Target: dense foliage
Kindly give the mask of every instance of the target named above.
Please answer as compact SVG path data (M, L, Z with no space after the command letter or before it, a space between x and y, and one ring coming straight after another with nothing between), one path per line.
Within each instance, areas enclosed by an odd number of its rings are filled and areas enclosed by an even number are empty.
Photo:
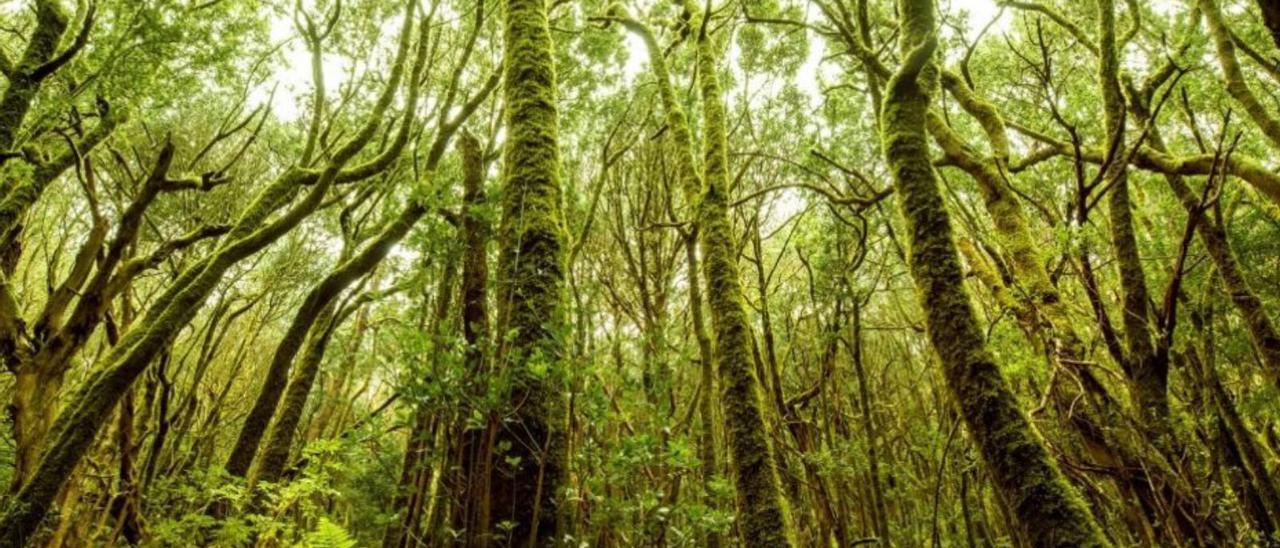
M1280 171L1280 15L1275 0L973 0L0 0L0 395L7 404L0 450L0 546L335 546L1208 546L1280 544Z

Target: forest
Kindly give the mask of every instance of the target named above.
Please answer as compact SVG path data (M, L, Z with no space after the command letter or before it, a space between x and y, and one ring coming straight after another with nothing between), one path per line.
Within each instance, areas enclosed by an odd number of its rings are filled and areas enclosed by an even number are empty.
M1280 1L1263 0L0 0L0 546L431 547L1124 547L1280 546Z

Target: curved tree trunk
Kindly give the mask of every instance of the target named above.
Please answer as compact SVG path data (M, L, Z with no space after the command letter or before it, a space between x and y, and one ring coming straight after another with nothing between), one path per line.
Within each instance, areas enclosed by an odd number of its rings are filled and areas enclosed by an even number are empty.
M426 213L426 208L415 202L404 210L360 252L340 265L313 288L295 315L284 337L277 346L258 396L240 431L236 444L225 466L228 473L242 477L247 475L289 380L290 367L299 350L303 347L304 339L342 291L375 268L390 251L393 246L406 236L411 228Z
M275 482L279 480L286 468L293 444L295 432L300 421L312 386L319 370L333 332L342 319L335 314L335 304L331 303L318 314L319 318L311 331L304 355L283 393L283 397L271 426L270 433L253 476L253 482Z
M903 64L890 82L882 113L884 151L895 181L902 211L910 228L910 267L925 314L929 338L941 359L944 377L969 431L978 446L997 489L1014 514L1020 532L1036 546L1109 546L1107 541L1082 500L1057 469L1021 409L985 345L965 288L950 223L929 157L924 125L938 73L933 61L937 43L933 1L929 0L901 0L899 13L902 21Z
M408 42L410 10L406 10L406 24L393 70L365 125L336 151L320 173L292 167L268 185L246 209L221 245L207 258L192 265L154 302L146 315L107 355L100 359L72 401L73 405L59 416L53 427L53 438L44 453L33 477L6 505L0 521L0 542L16 546L24 545L39 529L59 493L89 449L113 409L135 380L192 319L232 266L261 250L291 230L321 205L322 199L342 172L342 168L372 139L400 84ZM300 193L305 197L272 220L270 215L285 207ZM302 192L306 182L312 183L306 193Z

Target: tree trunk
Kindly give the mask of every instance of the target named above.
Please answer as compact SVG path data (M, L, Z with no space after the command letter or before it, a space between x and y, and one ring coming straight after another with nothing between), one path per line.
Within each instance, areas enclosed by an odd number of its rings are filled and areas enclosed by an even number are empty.
M408 206L361 251L342 263L311 290L294 316L284 337L277 346L262 386L255 402L241 429L235 446L227 461L226 470L233 475L243 477L248 474L263 436L266 432L288 383L291 364L303 345L306 336L342 292L375 268L397 243L406 236L415 223L426 213L426 208L416 201Z
M62 371L36 367L25 367L19 369L15 376L12 402L8 405L13 427L15 449L13 474L9 489L11 494L16 493L33 475L39 462L40 452L44 447L57 411L56 406L64 375Z
M882 543L887 545L891 543L889 532L887 512L879 470L878 442L879 437L872 412L870 392L864 369L861 318L861 304L855 301L853 311L852 360L858 383L858 391L862 416L864 439L867 448L867 452L875 529Z
M293 445L295 434L316 376L322 363L329 342L334 331L343 318L336 316L335 304L331 303L318 314L318 320L313 326L304 355L285 390L275 418L272 422L267 444L263 449L253 476L253 482L275 482L280 480L287 466Z
M1280 49L1280 3L1273 0L1256 0L1261 13L1264 24L1268 30L1277 48Z
M504 153L504 192L498 279L499 331L507 337L500 346L499 363L512 374L511 419L503 421L497 444L506 453L494 456L490 506L493 523L511 522L512 545L545 546L552 544L557 534L558 498L567 476L563 379L570 376L563 363L566 320L562 293L565 274L556 75L545 0L507 0L504 36L506 127L508 137Z
M791 528L777 470L774 465L764 417L758 379L753 374L750 355L751 333L745 312L734 232L729 215L728 164L724 105L719 80L718 56L704 25L694 25L712 14L705 13L700 17L690 17L691 29L704 28L698 37L698 77L703 109L705 165L705 182L700 201L696 204L704 258L704 268L721 385L722 403L730 448L730 468L735 480L741 541L747 547L788 547L792 545ZM698 9L692 1L685 0L685 10L691 14Z
M621 22L642 37L650 53L649 62L658 82L669 134L677 151L676 164L687 204L691 207L700 244L714 339L714 357L719 376L721 401L729 447L729 469L736 485L738 524L741 540L747 546L791 546L791 533L777 469L767 437L760 390L751 357L751 335L744 308L735 239L728 212L728 184L723 101L719 87L717 57L707 35L698 36L698 70L707 135L705 184L696 169L691 129L671 83L661 49L647 27L627 17ZM686 22L692 32L700 28L701 10L691 2L684 3Z
M1036 546L1109 546L1108 542L1079 496L1065 481L1035 433L986 347L964 286L949 216L946 212L931 163L924 130L932 92L936 89L937 70L933 61L938 39L932 0L900 0L899 12L901 20L903 64L890 82L882 113L884 151L894 179L902 211L910 228L910 267L924 312L929 337L940 358L948 388L993 477L994 483L1014 514L1020 531Z
M467 381L466 396L476 402L483 397L486 379L489 333L487 301L488 295L488 259L487 248L489 228L481 216L480 208L486 203L483 152L478 139L465 132L459 142L464 172L464 206L461 225L464 248L460 284L460 294L463 336L466 346L465 353ZM486 409L483 424L472 424L468 407L463 407L455 420L455 447L452 452L456 466L451 470L454 507L450 520L452 529L464 532L465 546L483 546L483 535L489 530L486 505L488 501L487 469L492 456L486 448L489 429L497 423Z

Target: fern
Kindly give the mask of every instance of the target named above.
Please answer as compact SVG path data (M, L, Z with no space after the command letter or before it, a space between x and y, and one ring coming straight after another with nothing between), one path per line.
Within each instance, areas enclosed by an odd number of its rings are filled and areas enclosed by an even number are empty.
M316 529L306 534L300 546L304 548L354 548L357 544L344 527L333 522L323 516L317 525Z

